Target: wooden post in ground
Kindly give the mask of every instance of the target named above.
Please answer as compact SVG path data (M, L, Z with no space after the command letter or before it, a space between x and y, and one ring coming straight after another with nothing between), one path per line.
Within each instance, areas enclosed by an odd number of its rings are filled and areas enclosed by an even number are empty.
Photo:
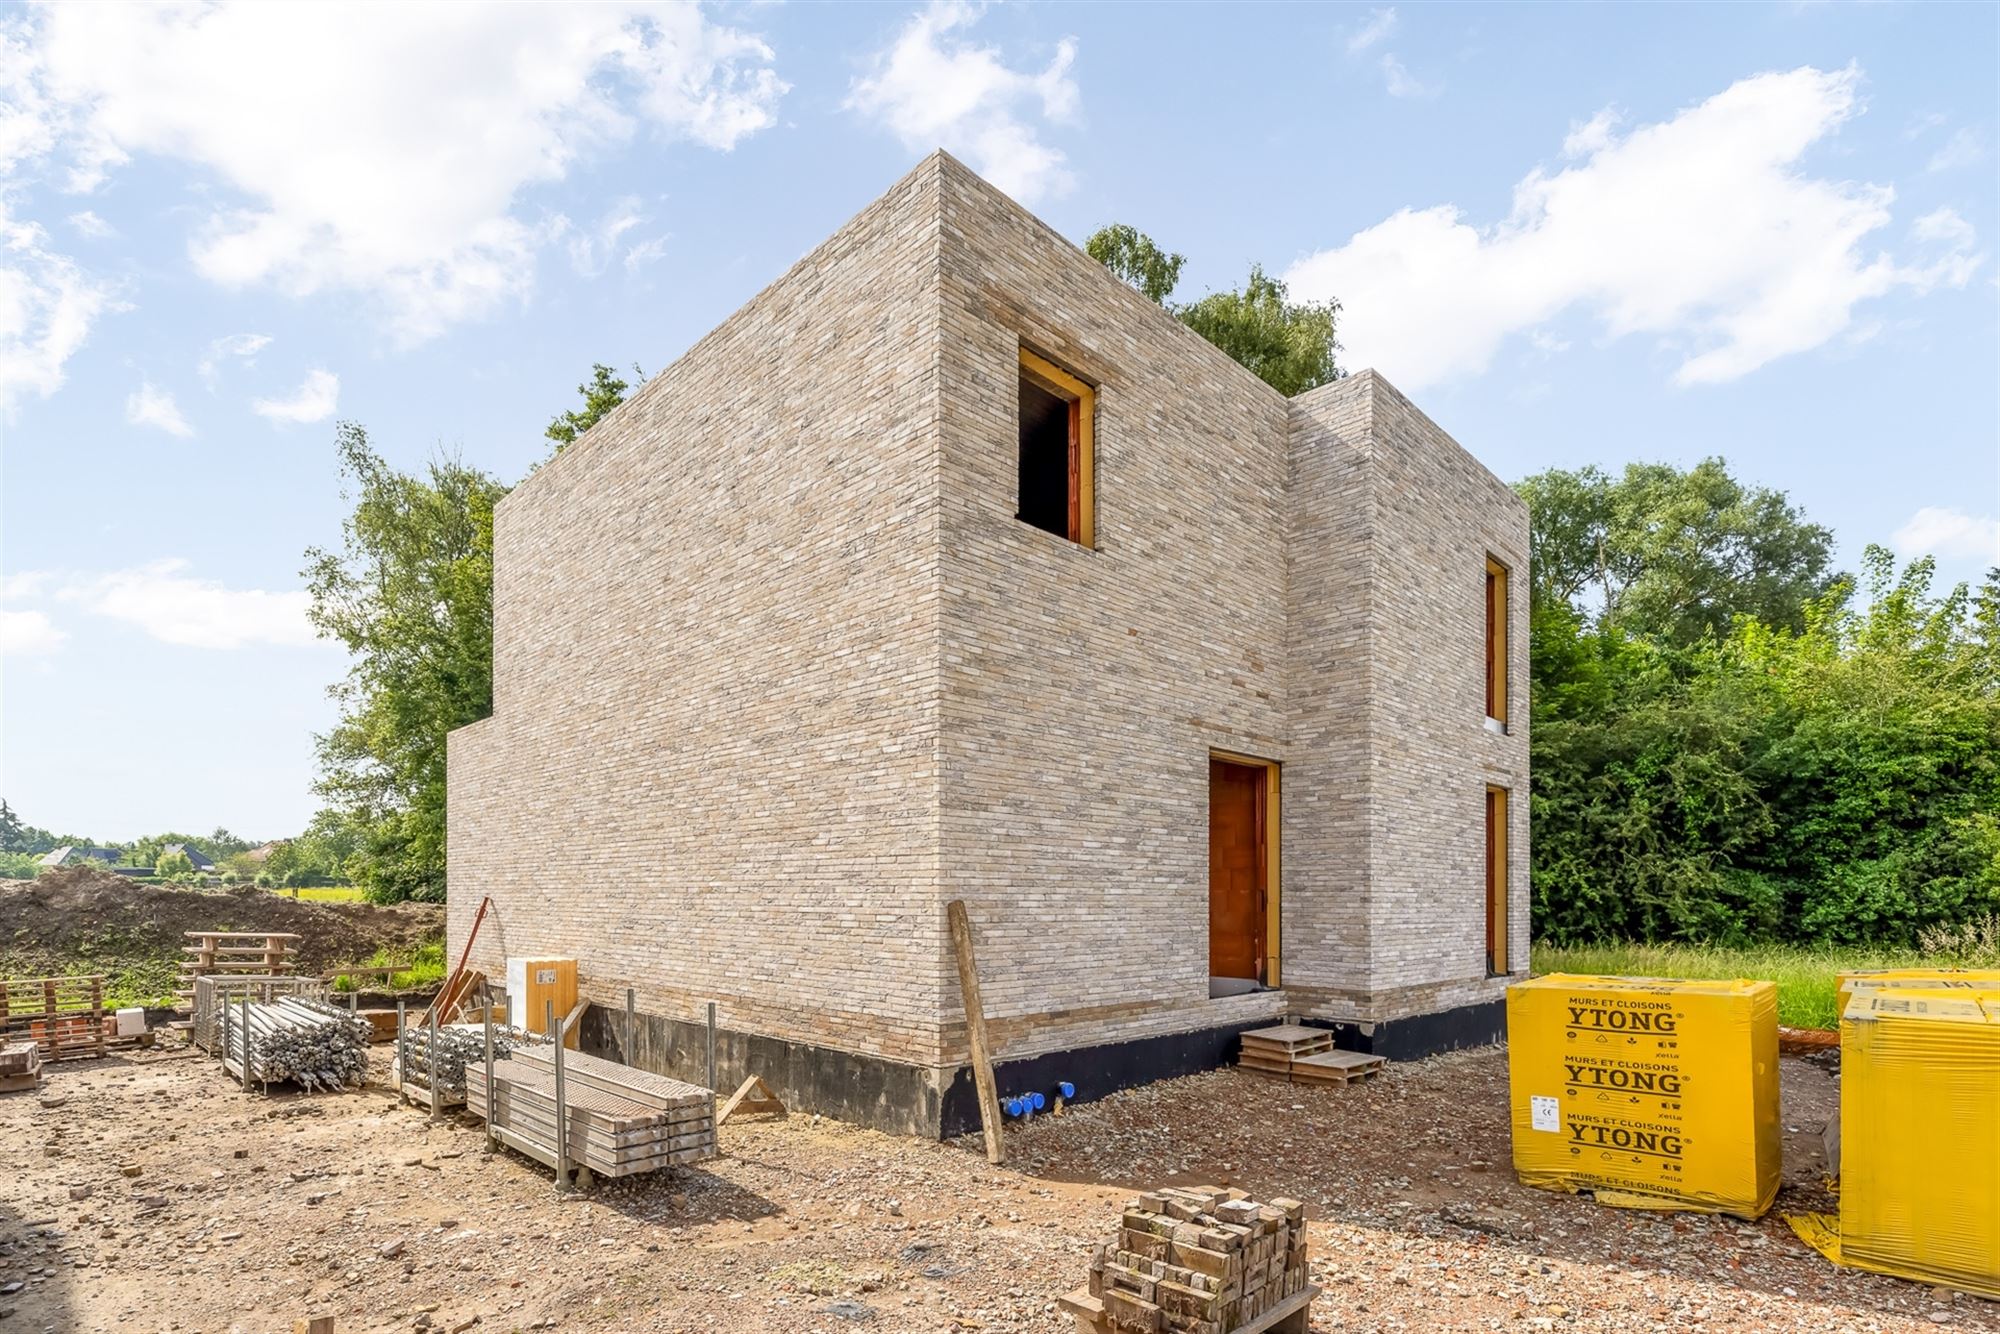
M626 1065L635 1065L636 1045L636 1014L634 989L627 987L625 995L625 1020L622 1041L623 1050L621 1054Z
M308 1318L299 1318L294 1320L293 1334L336 1334L335 1317L329 1316Z
M1005 1161L1000 1113L980 994L971 929L963 900L953 900L947 905L948 921L957 961L974 1075L989 1163L999 1165Z

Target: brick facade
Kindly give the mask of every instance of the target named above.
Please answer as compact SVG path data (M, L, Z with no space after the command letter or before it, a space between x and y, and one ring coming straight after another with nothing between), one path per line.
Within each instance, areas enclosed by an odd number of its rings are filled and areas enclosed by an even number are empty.
M450 940L455 953L483 894L495 900L473 960L493 977L507 954L575 955L590 999L688 1023L713 998L729 1031L911 1068L903 1085L943 1093L964 1061L965 1041L943 905L963 897L974 919L993 1041L1007 1059L1256 1022L1286 1012L1367 1026L1497 1000L1503 980L1483 976L1483 800L1487 782L1512 787L1512 958L1526 962L1526 512L1516 497L1380 378L1366 372L1288 402L946 155L934 155L503 502L496 525L495 715L450 738ZM1282 989L1211 1001L1207 976L1207 802L1211 749L1282 764ZM1096 548L1086 549L1016 520L1017 360L1025 345L1096 386ZM1512 617L1513 731L1483 725L1483 577L1488 554L1520 572Z

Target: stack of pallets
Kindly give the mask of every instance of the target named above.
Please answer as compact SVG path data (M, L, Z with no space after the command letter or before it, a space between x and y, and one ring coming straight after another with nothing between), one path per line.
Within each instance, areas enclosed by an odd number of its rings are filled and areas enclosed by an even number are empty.
M1344 1084L1372 1077L1386 1066L1385 1058L1361 1053L1335 1050L1331 1031L1295 1024L1285 1024L1241 1033L1242 1048L1239 1063L1241 1067L1301 1083Z
M492 1065L491 1104L484 1063L466 1064L466 1107L476 1115L490 1118L490 1131L499 1142L549 1166L587 1167L598 1177L620 1177L710 1158L716 1153L715 1104L713 1091L577 1052L562 1053L561 1141L566 1151L557 1161L558 1105L554 1043L515 1048L509 1057Z
M152 1044L150 1035L119 1037L107 1033L103 993L105 979L102 975L0 980L0 1039L25 1039L36 1044L47 1061L104 1056L110 1049Z
M1125 1207L1118 1232L1094 1251L1087 1287L1060 1300L1085 1331L1142 1331L1146 1334L1227 1334L1231 1331L1306 1330L1309 1304L1318 1291L1307 1280L1306 1233L1301 1203L1281 1198L1262 1205L1239 1190L1200 1186L1163 1189L1140 1196Z
M189 931L184 933L190 943L185 947L179 975L178 1008L184 1011L193 1007L195 981L200 977L227 974L250 974L269 976L291 973L300 936L289 933L225 932Z

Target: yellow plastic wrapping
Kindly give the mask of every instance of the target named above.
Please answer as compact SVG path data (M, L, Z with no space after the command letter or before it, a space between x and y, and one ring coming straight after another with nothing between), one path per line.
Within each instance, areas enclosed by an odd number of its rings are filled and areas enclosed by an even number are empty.
M1781 1165L1775 985L1759 981L1683 981L1555 975L1518 983L1507 990L1512 1135L1516 1172L1525 1185L1593 1194L1601 1202L1620 1206L1730 1213L1753 1219L1768 1210L1779 1186Z
M1843 1264L2000 1298L2000 992L1909 988L1857 991L1842 1017L1841 1164L1839 1259Z
M1838 975L1837 1000L1840 1013L1844 1015L1849 1003L1855 994L1887 988L1935 990L2000 990L2000 969L1920 968L1845 971Z

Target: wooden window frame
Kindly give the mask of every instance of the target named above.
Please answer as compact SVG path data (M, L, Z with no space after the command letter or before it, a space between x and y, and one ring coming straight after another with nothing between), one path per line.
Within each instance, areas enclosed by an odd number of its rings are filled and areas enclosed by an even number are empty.
M1510 622L1510 584L1508 568L1489 555L1485 563L1485 629L1486 717L1504 729L1508 723L1508 661L1511 649Z
M1484 894L1487 935L1493 946L1486 952L1486 970L1489 977L1507 976L1510 971L1509 924L1509 823L1511 816L1511 792L1507 787L1488 784L1485 788L1485 849L1486 873Z
M1042 356L1022 347L1019 351L1019 372L1043 389L1069 403L1069 467L1068 540L1086 548L1095 548L1094 515L1094 447L1095 391L1092 386Z
M1281 988L1281 927L1282 913L1281 850L1283 826L1281 809L1282 765L1278 760L1211 748L1208 754L1210 762L1217 761L1261 770L1264 774L1263 815L1265 891L1264 954L1259 967L1261 985L1267 988Z

